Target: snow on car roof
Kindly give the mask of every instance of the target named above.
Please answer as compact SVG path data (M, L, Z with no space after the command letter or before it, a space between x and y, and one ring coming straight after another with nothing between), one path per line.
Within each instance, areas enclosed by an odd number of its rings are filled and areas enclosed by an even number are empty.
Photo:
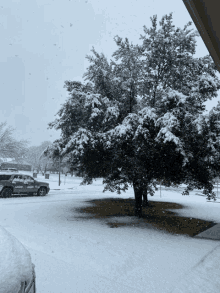
M26 248L12 235L5 229L1 225L0 228L0 277L1 275L0 282L0 293L8 293L17 292L22 282L27 281L29 282L32 278L32 263L30 254Z

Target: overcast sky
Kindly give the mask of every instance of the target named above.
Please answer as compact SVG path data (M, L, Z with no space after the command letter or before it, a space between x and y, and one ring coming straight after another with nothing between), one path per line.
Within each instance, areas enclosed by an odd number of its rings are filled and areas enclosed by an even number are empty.
M98 52L103 52L109 59L116 48L113 38L116 34L123 38L127 37L133 44L142 42L138 39L143 32L143 26L151 27L150 17L157 14L159 21L163 15L173 12L173 24L182 28L191 18L182 0L120 0L18 0L0 0L0 30L1 40L0 69L0 91L1 97L0 122L7 121L8 124L16 129L16 138L29 140L31 145L37 145L46 140L52 141L59 138L60 132L47 129L49 123L55 119L55 115L67 98L67 91L63 88L65 80L74 80L83 81L82 76L88 66L85 56L90 53L93 45ZM206 56L208 52L201 38L197 36L197 51L195 57ZM219 97L206 103L208 111L217 104Z

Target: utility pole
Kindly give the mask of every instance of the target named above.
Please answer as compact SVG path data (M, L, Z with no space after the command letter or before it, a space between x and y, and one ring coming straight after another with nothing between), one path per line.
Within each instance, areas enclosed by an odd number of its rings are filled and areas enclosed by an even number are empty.
M59 187L60 185L60 162L61 160L59 155L59 157Z

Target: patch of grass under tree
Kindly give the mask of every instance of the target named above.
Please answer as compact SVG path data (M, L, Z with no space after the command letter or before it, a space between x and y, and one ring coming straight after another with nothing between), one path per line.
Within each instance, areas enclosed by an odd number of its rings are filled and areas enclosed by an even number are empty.
M168 202L149 201L150 206L146 207L143 207L143 217L141 220L134 223L133 221L127 221L123 222L122 218L126 216L134 217L134 211L135 201L134 199L104 198L95 200L87 201L91 205L82 208L78 208L77 211L84 214L83 219L94 219L105 220L112 217L120 218L120 223L112 221L108 222L107 225L112 228L116 228L125 226L130 227L128 226L135 227L133 226L149 229L149 224L156 229L165 231L172 234L182 234L190 236L194 236L214 226L217 223L196 218L186 217L180 216L176 213L169 210L181 209L185 206L176 203Z

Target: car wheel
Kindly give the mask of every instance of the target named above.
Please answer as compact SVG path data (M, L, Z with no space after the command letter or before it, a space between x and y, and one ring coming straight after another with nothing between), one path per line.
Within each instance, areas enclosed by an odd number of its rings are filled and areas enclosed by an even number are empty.
M47 192L46 188L42 187L40 187L37 194L39 196L45 196Z
M1 192L1 196L5 198L6 197L11 197L12 193L12 190L10 188L6 188L2 190L4 191Z

